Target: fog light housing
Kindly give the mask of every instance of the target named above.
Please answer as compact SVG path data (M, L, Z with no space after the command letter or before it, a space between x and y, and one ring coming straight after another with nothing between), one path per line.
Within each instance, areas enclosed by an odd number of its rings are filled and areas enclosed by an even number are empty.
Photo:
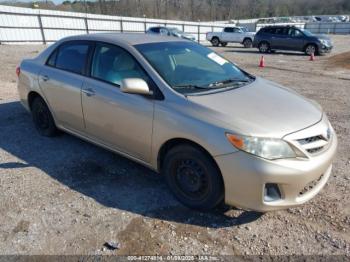
M276 201L281 199L281 194L279 188L277 184L269 183L267 184L265 184L264 193L264 200L265 202L269 202Z

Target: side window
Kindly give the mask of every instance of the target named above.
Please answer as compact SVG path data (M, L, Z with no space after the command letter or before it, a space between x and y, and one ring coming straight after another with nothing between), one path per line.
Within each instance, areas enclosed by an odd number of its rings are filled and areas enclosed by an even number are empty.
M238 28L233 28L233 32L236 33L238 33L242 31Z
M284 29L282 31L282 35L288 35L289 30L290 29L286 27L281 29Z
M161 35L170 35L167 29L163 28L162 27L159 31Z
M232 28L226 27L228 28L224 28L224 32L228 33L232 33L233 32L233 28Z
M56 60L55 67L61 69L80 74L83 74L87 57L87 55L89 48L89 44L85 43L68 43L61 46L60 45L58 52Z
M160 31L159 27L153 27L155 28L151 28L151 31L155 33L159 33Z
M276 30L276 28L268 28L267 30L266 28L266 33L271 34L275 34Z
M276 29L274 34L279 35L283 35L284 28L276 28Z
M51 54L48 59L46 63L48 65L52 67L56 66L55 65L58 51L57 47Z
M302 35L301 31L297 29L293 28L292 28L290 29L289 30L289 35L292 37L301 37Z
M95 50L92 63L91 74L92 77L98 79L111 83L118 85L122 84L121 83L122 79L129 78L140 78L144 80L149 83L149 78L134 58L127 52L121 48L113 45L105 44L97 44Z

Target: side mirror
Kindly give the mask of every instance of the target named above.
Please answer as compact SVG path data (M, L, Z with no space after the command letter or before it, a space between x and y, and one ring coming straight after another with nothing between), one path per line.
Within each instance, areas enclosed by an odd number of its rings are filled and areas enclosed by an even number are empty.
M137 78L126 78L121 81L121 85L120 88L123 93L137 94L144 95L153 95L153 93L149 88L147 83L143 79Z

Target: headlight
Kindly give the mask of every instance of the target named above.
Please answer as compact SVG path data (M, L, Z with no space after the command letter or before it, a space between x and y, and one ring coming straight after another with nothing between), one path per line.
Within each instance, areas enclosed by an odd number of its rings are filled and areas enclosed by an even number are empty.
M320 39L320 41L323 45L327 46L328 45L328 41L324 39Z
M297 155L287 142L283 141L285 140L270 138L264 138L245 136L236 135L230 134L226 134L227 137L230 143L237 148L248 153L264 158L272 160L274 159L289 158L293 158L297 157Z

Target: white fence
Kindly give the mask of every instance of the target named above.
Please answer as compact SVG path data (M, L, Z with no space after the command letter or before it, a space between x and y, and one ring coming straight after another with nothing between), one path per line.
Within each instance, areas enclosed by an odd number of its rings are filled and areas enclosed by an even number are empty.
M144 33L149 27L156 26L164 26L175 27L187 33L193 34L198 42L205 42L206 33L210 31L221 31L223 27L228 26L228 24L220 24L212 22L191 22L142 18L125 17L101 15L45 10L4 6L0 6L0 43L22 43L26 42L35 43L48 43L56 41L61 38L66 36L89 33L106 32L127 32Z
M333 23L325 22L319 22L317 23L309 23L305 24L305 28L313 33L332 34L350 34L350 22L331 22Z
M102 32L127 32L144 33L149 27L156 26L164 26L175 27L194 36L198 42L206 42L206 33L210 31L221 31L224 26L234 26L235 24L212 22L188 22L182 21L127 17L100 15L37 9L24 8L0 5L0 43L23 43L27 42L34 43L48 43L56 41L61 38L66 36L80 34ZM238 24L248 26L251 31L258 31L260 28L271 25L293 25L300 28L305 28L314 33L350 34L350 23L328 23L323 22L309 23L289 23L257 24L254 19L245 21L249 23L240 23Z
M297 27L302 29L306 29L313 33L318 34L350 34L350 22L315 22L311 23L282 23L260 24L256 24L256 31L258 31L263 27L269 26L288 25ZM243 24L238 24L241 25Z
M273 23L269 24L265 23L267 24L263 23L265 24L256 24L256 31L259 31L261 28L269 26L284 26L288 25L297 27L298 28L304 29L305 25L305 23Z

